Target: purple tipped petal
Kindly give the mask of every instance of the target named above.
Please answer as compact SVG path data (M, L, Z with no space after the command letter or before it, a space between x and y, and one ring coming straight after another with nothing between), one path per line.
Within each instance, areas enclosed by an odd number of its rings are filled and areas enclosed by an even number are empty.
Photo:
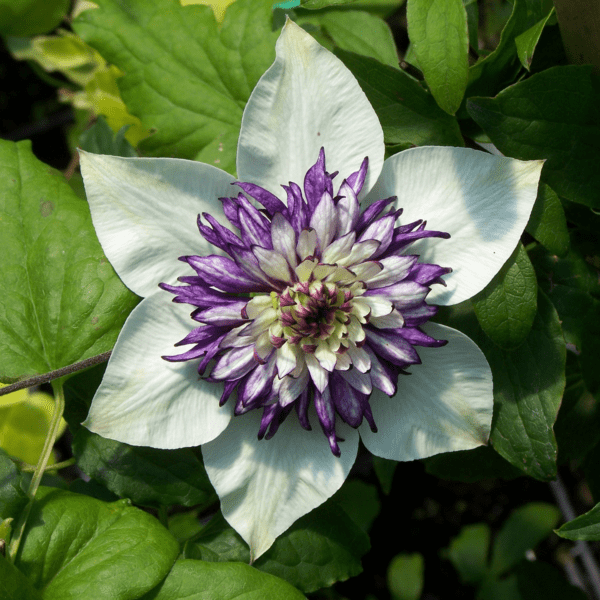
M314 399L315 407L322 429L327 437L332 451L335 456L340 456L341 454L337 441L337 437L335 433L335 408L331 396L330 389L326 388L322 393L315 389Z
M318 160L308 171L305 177L304 184L304 189L309 208L312 213L320 201L324 193L328 193L333 198L333 187L331 178L327 173L325 169L325 157L324 148L321 148Z
M277 197L260 186L249 183L241 182L236 182L235 185L237 185L253 198L263 205L270 215L271 216L278 212L285 214L287 214L287 207Z
M312 430L308 417L309 400L309 390L306 386L305 388L295 403L297 413L300 424L304 429L309 431Z
M424 263L417 263L410 273L410 278L416 282L428 286L434 283L440 283L445 285L445 283L441 277L446 274L450 273L453 269L449 268L445 268L437 265Z
M440 347L444 346L448 343L447 340L437 340L429 336L416 327L406 327L401 329L397 330L398 334L413 345L417 345L427 347Z
M422 303L421 305L405 310L402 313L407 327L416 327L422 325L435 315L438 311L438 307Z
M358 240L360 242L373 239L380 242L380 246L372 256L372 258L382 255L387 249L391 243L394 228L395 216L391 215L377 220L370 224L362 233Z
M373 330L367 326L366 333L368 342L371 347L377 354L396 366L403 367L413 364L419 364L421 361L416 351L409 342L402 337L387 330Z
M180 277L180 281L191 285L185 286L172 286L163 283L159 284L161 288L174 294L173 302L184 303L199 307L205 307L219 305L225 306L237 301L237 299L226 295L206 285L200 277Z
M354 388L342 377L335 372L330 380L331 394L334 405L338 413L345 422L352 427L357 427L361 424L363 417L363 406L370 396L361 393Z
M359 170L353 173L347 178L347 182L354 192L356 196L358 196L363 186L366 177L369 161L367 156L363 161Z
M248 273L239 268L236 263L229 258L215 255L205 257L191 256L183 257L185 261L193 267L201 278L207 283L228 292L253 292L268 291L268 287L262 282L248 275Z
M387 199L377 201L370 205L360 216L356 224L356 230L361 231L377 218L385 208L396 202L398 197L394 196Z
M254 348L250 346L239 348L234 348L225 353L216 363L211 373L212 380L234 380L239 379L248 373L257 366L254 356Z

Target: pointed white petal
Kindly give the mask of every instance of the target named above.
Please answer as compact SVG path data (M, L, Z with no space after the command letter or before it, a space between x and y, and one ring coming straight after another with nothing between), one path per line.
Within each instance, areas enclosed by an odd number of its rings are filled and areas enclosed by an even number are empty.
M355 232L351 232L336 240L328 246L322 254L322 262L328 264L334 264L338 261L348 256L354 244L356 235Z
M327 342L319 341L316 349L314 355L319 362L322 367L329 372L332 372L335 367L337 360L338 355L331 351Z
M286 341L282 347L276 350L277 356L277 369L279 377L282 379L296 368L297 360L297 355L298 350Z
M345 235L353 230L358 220L360 212L360 208L359 203L353 190L345 181L340 187L338 194L343 197L338 202L336 206L337 210L338 230L338 234L341 236Z
M229 427L214 441L202 446L203 459L208 475L220 498L222 514L251 547L251 560L255 560L269 548L277 537L285 531L298 519L327 500L341 487L355 460L358 444L358 433L341 422L335 426L339 434L346 441L340 442L341 458L334 457L319 425L309 432L301 428L295 414L289 415L272 439L258 441L257 436L261 415L257 410L232 419ZM313 424L319 423L313 410L309 415Z
M456 304L473 296L485 287L513 252L529 218L536 197L542 161L521 161L464 148L436 147L421 147L404 151L389 158L385 163L380 178L363 205L394 195L398 195L398 206L403 208L402 224L421 219L427 220L427 229L448 232L451 239L426 238L408 247L407 253L421 254L421 260L454 269L452 273L444 277L448 287L434 286L428 298L431 303L446 305Z
M285 257L292 268L296 267L298 263L296 252L296 234L292 226L281 213L276 213L272 220L271 229L271 233L273 248Z
M299 396L309 383L309 375L308 371L305 367L297 378L290 376L282 379L278 390L279 396L279 402L282 407L286 406L295 400Z
M259 247L254 247L253 252L259 262L259 265L261 269L265 274L274 279L285 282L289 281L291 277L288 261L279 252Z
M394 309L390 314L384 316L378 317L371 317L369 323L374 326L380 329L384 329L399 328L404 326L404 319L398 311Z
M273 192L282 184L292 181L302 185L307 171L317 160L321 146L325 149L327 170L340 172L336 181L340 182L359 168L364 158L369 156L369 169L362 196L371 188L380 173L384 155L383 132L375 112L351 72L331 53L320 45L307 33L292 21L287 20L276 46L276 60L261 78L251 95L243 115L237 155L237 170L240 180L253 182Z
M309 224L316 232L321 252L331 243L337 229L336 213L332 198L328 193L324 193L313 213Z
M313 229L303 229L299 236L297 247L297 253L301 260L304 260L311 256L314 256L317 244L317 232Z
M224 225L229 227L218 198L233 195L234 189L230 184L236 180L224 171L199 162L167 158L124 158L92 154L80 151L81 170L94 226L105 254L121 279L133 292L144 297L156 292L158 283L163 282L175 284L178 276L192 273L177 258L196 253L202 255L222 252L203 239L197 228L197 215L207 211Z
M369 394L373 391L372 382L369 374L360 372L356 369L350 369L346 371L340 371L340 374L352 387L365 394Z
M304 358L307 367L311 376L313 382L320 392L323 392L329 383L329 374L321 365L314 355L305 353Z
M368 353L362 348L359 348L352 344L348 347L347 355L350 357L355 368L362 373L366 373L370 370L371 366L371 360Z
M359 264L368 259L377 251L380 245L378 241L374 240L368 240L370 241L355 243L351 251L346 258L342 258L336 262L342 266L349 266L351 269L353 265Z
M363 295L358 297L353 300L353 306L364 305L369 310L365 311L369 314L371 318L376 317L381 317L390 314L394 308L393 304L386 298L382 296L367 296Z
M409 273L410 269L416 261L415 257L410 255L404 256L393 255L377 261L384 267L377 272L370 279L366 280L369 289L384 287L394 284L403 279Z
M359 429L364 444L375 455L394 460L405 461L419 459L445 452L469 449L486 444L489 436L493 409L492 376L489 366L483 354L472 340L454 329L433 323L428 323L423 328L427 334L438 339L446 339L450 342L442 348L418 348L423 364L410 367L411 375L399 377L397 394L391 398L375 388L370 400L371 407L378 430L376 434L362 424Z
M171 363L166 361L160 356L177 354L174 344L184 338L193 327L188 306L172 303L165 293L160 292L144 299L130 314L117 341L101 384L94 397L90 411L84 425L92 431L104 437L135 445L159 448L176 448L200 445L218 436L225 428L230 420L233 404L218 407L223 385L199 380L197 369L199 360Z

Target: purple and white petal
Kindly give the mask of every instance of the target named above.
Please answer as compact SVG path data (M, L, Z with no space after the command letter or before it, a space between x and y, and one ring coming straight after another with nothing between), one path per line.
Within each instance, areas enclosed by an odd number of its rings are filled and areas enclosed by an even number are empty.
M344 482L354 462L358 446L358 432L341 423L337 424L338 431L345 441L339 443L342 451L339 458L333 455L320 427L308 432L301 428L293 415L286 419L272 439L258 441L257 436L261 418L256 410L230 422L230 426L213 442L203 445L202 450L205 468L219 496L224 517L250 546L252 561L262 555L280 534L287 530L295 521L321 504L335 493ZM316 423L315 409L309 409L309 419Z
M323 146L328 162L341 172L338 176L340 183L356 170L365 157L369 156L369 170L363 188L363 196L373 185L381 171L384 155L383 131L375 112L352 74L337 57L321 46L307 33L292 21L288 19L276 44L276 60L261 78L251 95L243 115L237 155L237 172L240 180L251 182L273 192L283 183L290 181L301 183Z
M379 431L375 434L364 423L360 428L361 437L366 447L377 456L400 461L416 460L444 452L469 449L486 444L489 436L493 410L492 375L488 364L482 352L472 340L460 332L438 324L428 323L423 329L433 338L442 338L448 340L448 344L441 348L419 348L422 364L410 368L410 375L400 375L396 394L391 398L377 390L371 395L370 405Z
M420 240L411 245L410 253L420 254L422 262L452 267L452 273L444 277L447 288L434 287L428 301L442 305L452 305L472 297L485 287L513 252L528 221L536 196L543 161L520 161L515 159L495 156L471 149L443 147L419 147L398 153L386 160L378 182L364 202L368 203L393 194L398 196L397 206L404 208L403 221L408 222L425 218L429 229L448 232L451 237L447 240L434 237Z
M167 362L160 357L172 353L174 339L185 336L189 331L189 311L183 306L165 301L163 293L159 292L144 299L130 314L117 341L101 384L94 396L88 417L83 424L90 430L104 437L135 445L159 448L177 448L200 445L217 437L226 427L231 417L232 406L219 407L219 400L223 388L221 384L199 381L196 362Z
M230 194L235 180L231 175L212 166L194 161L166 158L125 158L91 154L80 150L80 164L93 223L104 252L120 278L133 292L143 297L154 293L159 282L175 284L180 271L177 258L189 254L191 249L207 254L214 252L215 248L198 236L196 222L198 214L205 211L211 213L225 226L229 226L218 198Z

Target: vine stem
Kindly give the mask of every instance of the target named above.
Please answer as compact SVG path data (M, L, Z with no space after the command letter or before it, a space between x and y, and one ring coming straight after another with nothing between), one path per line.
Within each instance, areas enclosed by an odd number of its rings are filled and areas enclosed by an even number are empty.
M63 385L63 379L52 380L52 385L54 393L54 408L50 425L40 457L34 471L28 491L29 501L22 514L19 518L16 526L15 533L11 540L8 550L8 557L11 562L15 560L32 506L43 475L45 471L58 434L65 404Z
M46 383L69 374L71 374L95 365L108 361L112 352L109 351L84 360L44 374L31 377L6 386L0 389L0 396L8 394L21 389L27 388Z
M66 468L75 464L76 462L75 458L72 458L65 461L46 466L45 471L51 471L58 470ZM34 472L37 468L37 466L26 464L28 463L18 463L21 472Z

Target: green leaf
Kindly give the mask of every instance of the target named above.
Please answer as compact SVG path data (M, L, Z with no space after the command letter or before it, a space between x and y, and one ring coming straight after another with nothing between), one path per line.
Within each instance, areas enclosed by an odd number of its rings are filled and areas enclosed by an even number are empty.
M540 184L538 194L528 223L525 230L542 244L549 251L563 257L568 251L570 243L565 214L557 194L548 185Z
M4 600L41 600L42 596L32 585L25 575L22 573L13 565L0 552L0 597Z
M494 277L484 290L472 298L473 306L479 322L487 335L496 345L508 350L517 348L524 342L528 335L534 320L537 308L537 284L535 272L526 252L520 242L515 251L498 273Z
M600 351L599 342L600 330L600 272L594 264L594 258L588 253L594 249L589 247L589 233L574 231L571 240L571 249L562 259L551 255L537 247L531 254L539 276L540 285L548 294L560 317L566 341L574 346L581 368L581 373L587 388L592 394L600 394L600 382L597 358Z
M331 499L341 506L349 517L367 534L373 522L381 510L381 505L377 491L377 488L373 485L357 479L351 479L345 481L343 485Z
M79 140L81 149L98 154L126 157L136 157L138 156L134 148L124 137L129 126L125 126L115 135L104 117L100 115L92 126L81 134Z
M155 589L143 596L140 600L282 600L300 600L305 597L296 589L284 581L266 573L262 573L249 565L237 563L211 563L194 560L179 560L175 564L165 580Z
M498 478L510 480L523 475L522 471L514 467L497 453L491 446L484 446L475 449L444 453L425 459L426 472L442 479L472 483L485 479Z
M199 510L193 510L193 511L182 513L176 513L168 518L168 528L170 532L176 539L182 545L191 538L197 535L203 528L197 516Z
M493 574L497 576L501 575L513 567L524 558L527 550L532 549L543 540L550 535L561 517L561 513L555 506L544 503L530 503L513 511L504 524L496 537L493 545L490 569Z
M306 593L330 586L337 581L343 581L362 572L360 559L369 549L368 536L360 530L341 508L333 502L328 502L301 518L276 540L272 547L253 564L257 569L280 577ZM183 554L185 558L224 562L234 561L249 562L250 555L248 547L238 534L230 527L219 513L197 537L186 543Z
M554 14L553 8L546 16L524 32L516 37L515 40L518 56L521 63L527 70L530 70L531 64L536 47L544 28L549 20Z
M335 53L353 73L377 114L383 129L386 143L390 144L431 145L440 145L463 146L464 142L456 119L439 108L431 94L425 91L418 82L403 71L384 65L370 58L336 49Z
M441 108L449 114L454 115L460 106L467 85L469 72L468 59L468 45L467 16L462 0L408 0L407 9L408 33L421 70L432 94Z
M166 575L176 559L179 549L177 542L154 517L129 505L128 501L124 500L109 504L87 497L64 491L40 487L26 526L24 537L15 564L32 582L35 587L44 590L44 600L79 600L84 597L99 600L135 600L158 584Z
M469 45L472 50L478 53L478 34L479 12L477 0L463 0L463 4L466 12L468 29Z
M517 568L516 572L519 590L522 597L526 600L587 600L588 596L583 590L570 584L565 577L564 573L549 564L539 561L524 561Z
M26 493L26 489L22 483L22 477L14 462L9 458L5 451L0 448L0 520L17 517L28 502L28 498Z
M230 131L220 134L200 151L194 158L194 160L215 166L233 175L236 173L236 156L239 131Z
M552 0L514 0L512 12L501 33L500 40L497 46L492 53L479 59L469 70L469 82L466 94L467 98L477 95L494 95L513 82L515 78L521 69L521 65L517 53L516 38L547 16L552 8Z
M69 11L70 0L0 0L0 35L21 36L29 36L49 33L59 25Z
M91 432L78 424L86 417L93 396L101 380L105 365L77 375L70 379L65 387L65 395L67 407L65 416L74 434L73 443L73 453L82 471L103 485L118 496L128 498L137 504L147 506L174 505L192 506L199 505L206 506L215 502L217 498L204 468L199 450L191 448L165 450L146 447L133 446L105 438Z
M440 313L450 315L446 323L464 332L475 341L484 353L491 367L494 384L494 416L491 439L494 449L514 466L530 476L545 481L556 477L556 457L557 449L553 428L565 385L565 370L566 350L558 316L550 301L542 292L538 290L538 310L530 332L524 343L517 350L508 351L495 346L479 326L473 312L469 311L467 306L458 306Z
M298 19L298 24L303 26L307 23L323 28L338 47L344 50L373 58L382 63L398 68L399 61L393 36L389 27L384 20L366 12L350 10L332 12L316 13Z
M573 540L596 541L600 540L600 503L594 506L590 511L561 526L556 532L560 536L567 539Z
M137 504L145 506L174 505L193 506L197 505L208 506L217 500L199 455L191 448L169 450L132 446L102 437L81 427L73 439L73 450L78 465L84 473L101 483L118 496L128 498Z
M600 208L600 171L597 167L600 156L600 119L597 108L600 91L600 76L594 75L590 66L552 67L500 92L496 98L470 98L467 103L469 114L484 130L496 146L503 154L521 159L547 159L542 174L542 181L551 186L557 194L578 203Z
M243 109L259 78L275 59L274 46L278 33L271 30L273 1L239 0L228 7L222 26L218 27L211 7L198 5L182 6L174 0L101 0L99 9L82 12L73 24L76 32L108 61L121 69L126 74L117 81L122 97L130 112L140 118L143 124L154 132L140 143L140 149L145 155L193 158L204 148L221 136L226 140L238 137ZM223 149L224 164L235 163L235 147L228 144Z
M491 439L495 449L506 459L529 475L542 480L554 479L556 472L556 442L553 429L565 384L565 370L566 352L558 315L544 293L538 293L538 310L529 336L518 349L510 352L491 350L488 345L484 350L492 368L495 400L494 423Z
M14 143L0 140L0 253L3 257L0 266L0 381L10 382L23 377L48 372L111 349L126 317L137 302L137 297L127 290L115 274L103 253L94 231L87 204L76 196L62 175L37 160L31 152L29 142Z
M373 461L373 467L382 491L385 495L389 495L391 491L394 475L398 462L373 455L372 459Z
M588 454L600 441L600 404L589 391L582 376L580 362L577 356L572 352L567 352L567 382L554 430L556 435L559 453L559 463L563 463L569 460L580 460L587 456L586 461L592 457ZM587 482L594 494L594 486L590 476L586 476Z
M448 551L448 557L458 572L463 583L472 584L476 584L483 580L487 572L487 561L490 542L490 529L488 525L484 523L480 523L463 527L458 536L452 539Z
M392 600L418 600L421 596L424 584L424 559L422 555L418 553L412 554L399 554L393 558L387 570L387 581Z

